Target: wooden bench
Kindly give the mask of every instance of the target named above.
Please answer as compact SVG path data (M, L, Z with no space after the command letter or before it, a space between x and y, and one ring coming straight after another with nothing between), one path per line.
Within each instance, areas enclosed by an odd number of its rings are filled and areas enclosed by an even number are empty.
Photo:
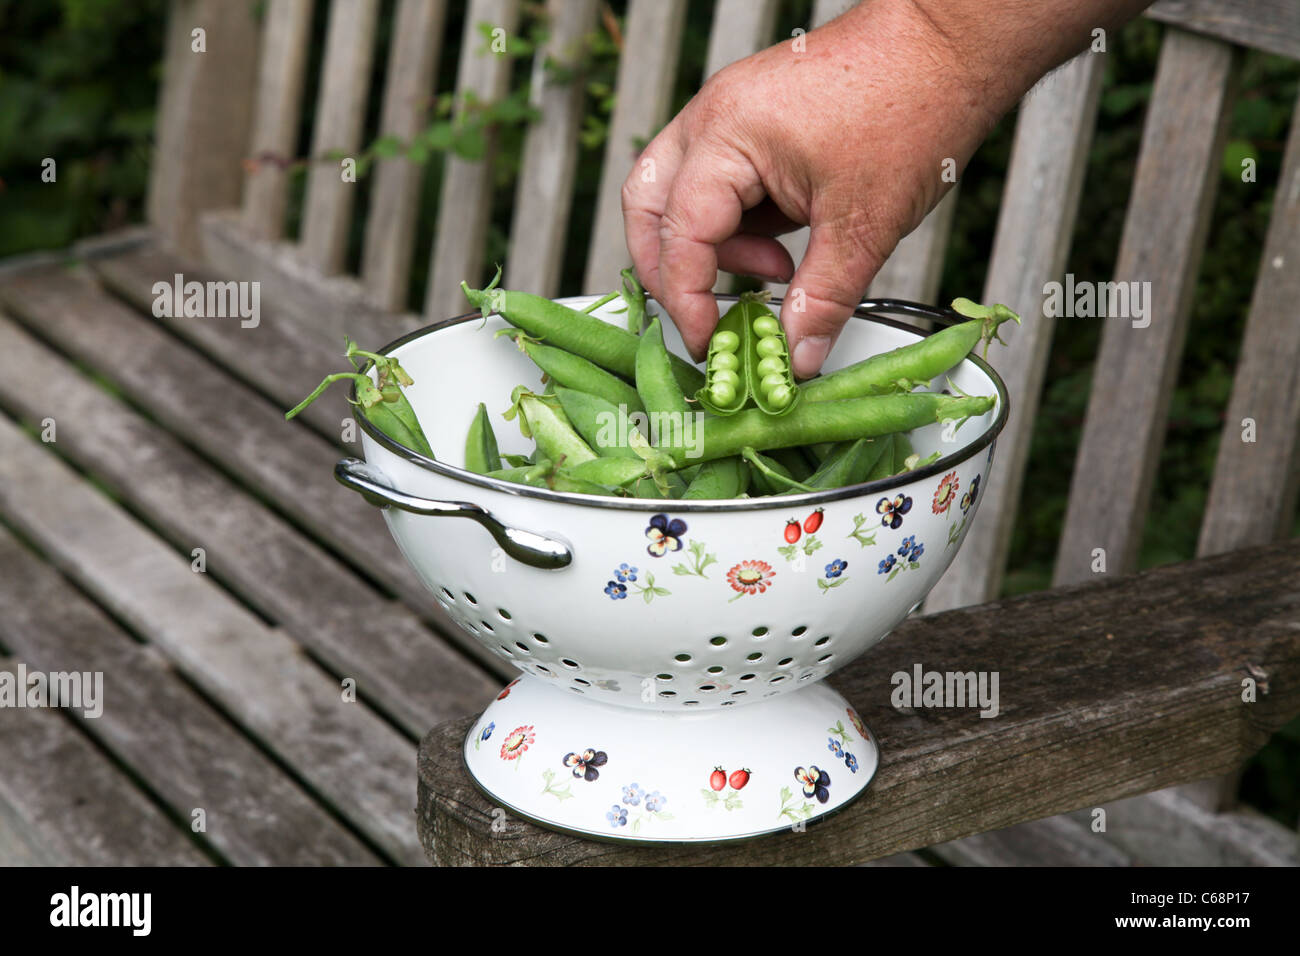
M519 0L470 0L457 38L442 0L398 0L377 130L364 125L380 7L378 0L268 0L259 22L250 4L173 0L146 227L0 266L0 667L104 672L106 704L100 719L33 709L0 712L0 799L0 861L91 863L764 863L1181 863L1298 864L1297 834L1230 800L1234 770L1300 709L1300 543L1283 539L1295 509L1300 351L1300 122L1292 126L1195 561L1133 575L1208 222L1239 44L1300 59L1300 13L1284 1L1162 0L1148 15L1167 24L1114 280L1162 278L1149 328L1106 323L1052 591L996 602L1054 324L1039 312L1045 283L1063 276L1101 84L1102 57L1086 53L1044 80L1023 102L983 299L1016 305L1026 320L996 360L1014 405L977 521L954 566L917 617L834 679L883 740L884 764L871 792L828 825L753 843L713 848L620 847L563 837L515 820L493 829L493 808L466 780L457 751L468 719L511 674L444 620L371 511L328 479L349 411L337 395L286 426L281 413L338 366L341 333L375 343L463 309L458 281L482 274L494 179L489 163L447 160L422 316L405 311L423 169L403 158L378 160L360 206L335 157L310 164L300 241L284 238L291 179L280 159L295 156L313 18L327 18L311 155L356 154L378 134L407 139L424 124L439 59L460 50L456 90L488 100L504 93L510 59L484 54L478 23L517 28ZM582 112L570 84L537 90L513 212L507 284L550 294L602 289L625 263L618 191L636 141L666 120L687 8L684 0L630 0L623 33L638 55L622 61L582 290L559 287ZM888 707L888 675L913 664L968 666L975 659L1017 690L999 719ZM887 263L870 293L933 300L959 194L954 190ZM262 321L154 317L155 283L183 277L261 282ZM707 73L775 41L776 0L716 0ZM565 60L602 13L597 0L551 0L552 30L543 55ZM344 254L357 212L364 239L356 275ZM817 0L814 21L830 20L847 2ZM207 53L191 53L191 30L205 29ZM1240 421L1255 418L1258 440L1243 444ZM1094 548L1106 549L1106 573L1092 572Z

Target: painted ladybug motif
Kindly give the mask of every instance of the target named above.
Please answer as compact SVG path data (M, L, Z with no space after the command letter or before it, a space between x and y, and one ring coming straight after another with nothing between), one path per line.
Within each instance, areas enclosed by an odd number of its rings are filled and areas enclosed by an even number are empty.
M792 545L798 542L802 531L800 523L794 518L788 520L784 533L784 537L787 543Z
M819 530L823 521L824 509L818 507L805 521L803 525L803 531L811 535Z
M727 777L725 772L721 767L717 767L712 773L710 777L710 786L712 790L719 792L723 790L727 782Z
M729 780L729 784L731 788L738 791L744 788L749 781L751 772L747 769L742 769L733 772L730 776Z

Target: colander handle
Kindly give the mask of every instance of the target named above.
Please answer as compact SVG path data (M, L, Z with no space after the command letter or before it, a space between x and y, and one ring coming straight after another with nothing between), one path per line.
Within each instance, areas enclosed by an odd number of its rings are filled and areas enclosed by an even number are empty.
M536 533L507 526L485 509L470 502L433 500L407 494L394 489L380 470L359 459L345 458L337 463L334 470L335 477L342 485L360 493L367 502L381 508L393 507L416 515L433 516L468 517L485 527L506 554L525 565L546 570L562 569L570 565L573 557L570 547L561 541Z

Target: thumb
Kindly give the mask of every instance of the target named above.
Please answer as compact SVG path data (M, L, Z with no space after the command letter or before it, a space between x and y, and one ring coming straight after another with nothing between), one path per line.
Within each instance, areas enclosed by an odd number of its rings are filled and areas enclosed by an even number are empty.
M807 251L788 287L782 306L781 319L791 349L792 367L797 378L808 378L818 373L835 341L886 257L877 244L863 238L861 231L851 232L838 223L820 223L812 226Z

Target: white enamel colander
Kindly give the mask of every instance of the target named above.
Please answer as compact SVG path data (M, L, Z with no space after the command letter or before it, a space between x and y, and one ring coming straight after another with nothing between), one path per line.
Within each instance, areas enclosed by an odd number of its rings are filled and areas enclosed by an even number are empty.
M878 761L877 746L851 707L820 680L880 640L916 607L948 567L973 519L1008 408L1004 384L984 361L968 357L950 375L952 386L970 394L999 396L993 409L956 429L936 423L910 433L919 456L942 453L938 462L903 476L822 493L721 501L617 499L553 492L490 479L462 470L465 436L479 402L487 403L502 452L530 451L516 424L500 418L516 385L539 387L540 372L508 339L493 336L506 322L473 313L412 333L379 351L397 357L417 383L406 391L438 460L429 460L399 445L361 419L365 462L345 459L335 476L380 506L400 549L453 621L524 673L476 721L465 744L466 765L476 782L504 807L549 826L590 836L643 840L716 840L752 836L804 823L841 807L867 787ZM950 321L951 313L907 302L869 302L844 331L826 370L916 341L923 333L871 313L911 313ZM664 322L668 348L685 355L674 325ZM598 309L595 315L621 325L625 317ZM596 297L559 300L582 309Z

